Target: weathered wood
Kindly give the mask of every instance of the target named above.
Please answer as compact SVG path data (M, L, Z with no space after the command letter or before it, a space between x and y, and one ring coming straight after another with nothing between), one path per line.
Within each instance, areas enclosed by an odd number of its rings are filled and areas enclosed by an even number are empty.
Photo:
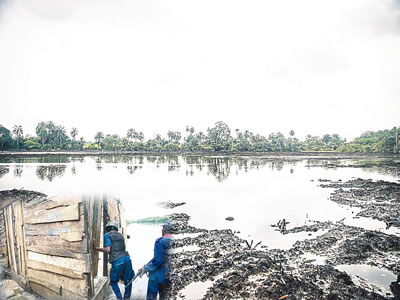
M61 248L48 247L38 246L39 247L33 246L27 246L26 248L28 252L29 251L56 256L66 257L75 258L80 260L84 260L87 255L88 254L75 253L71 251Z
M43 282L46 282L55 285L60 285L62 288L62 293L67 290L78 295L87 296L88 288L85 279L79 279L71 278L61 275L55 273L27 268L28 277L41 278Z
M69 221L49 223L29 224L25 224L25 229L26 235L44 235L57 236L64 232L72 232L83 231L83 226L84 228L83 222L85 221L81 217L79 221Z
M16 274L17 272L17 266L15 257L14 244L13 224L12 223L12 214L11 205L4 209L5 217L5 221L7 236L8 253L9 261L11 268Z
M25 289L28 289L28 285L26 279L19 275L15 272L12 270L7 268L7 269L3 270L12 278L12 280L16 281L19 285Z
M27 262L27 267L37 270L39 270L51 272L63 275L71 278L82 279L84 278L82 272L78 272L67 268L61 267L56 265L28 259Z
M31 282L30 284L33 291L46 299L53 300L67 300L65 299L72 300L85 300L89 298L81 296L80 296L74 293L61 289L61 295L59 295L51 290L41 285L34 282Z
M73 258L65 257L55 256L39 253L28 251L27 255L28 259L50 264L61 267L79 272L86 273L91 273L90 255L86 255L84 260L81 260Z
M82 241L74 242L69 242L62 239L58 236L26 236L26 245L29 246L42 247L40 246L47 247L52 247L62 249L62 248L76 253L87 253L88 248L86 236Z
M2 209L7 207L17 200L16 198L8 198L10 199L2 200L0 203L0 209Z
M109 277L103 277L103 281L97 289L95 293L95 294L91 300L100 300L104 299L107 293L108 285L109 287L109 281L110 283Z
M60 235L61 238L67 241L71 242L82 241L84 234L85 233L79 232L61 232Z
M102 201L100 201L98 194L93 196L86 196L85 202L85 206L87 211L87 230L89 238L89 241L94 240L99 241L100 237L102 219L101 221L102 209ZM92 259L91 260L92 269L89 280L90 288L90 295L94 295L95 291L94 290L94 279L97 275L98 267L98 261L99 253L93 250L93 248L89 246L89 253Z
M47 223L65 221L79 220L80 215L79 212L79 204L75 204L65 207L58 207L53 209L47 210L43 210L41 214L38 216L26 219L25 222L30 224Z
M17 245L18 261L18 270L19 270L18 274L24 277L26 277L26 260L25 241L24 236L25 238L24 227L24 222L22 202L18 201L13 204L14 205L15 227L15 232Z
M77 196L65 195L63 196L58 196L55 198L48 198L49 201L45 204L42 208L47 210L63 206L64 207L80 203L82 202L81 198Z
M108 213L108 204L107 199L103 194L103 211L102 209L103 215L103 222L102 227L103 225L102 235L102 239L104 245L104 235L106 231L106 226L108 218L109 218ZM108 276L108 254L104 252L103 255L103 276Z
M56 285L46 282L41 279L40 279L33 277L28 277L28 279L31 283L33 282L47 288L48 289L54 292L59 295L61 295L61 292L62 288L60 285Z

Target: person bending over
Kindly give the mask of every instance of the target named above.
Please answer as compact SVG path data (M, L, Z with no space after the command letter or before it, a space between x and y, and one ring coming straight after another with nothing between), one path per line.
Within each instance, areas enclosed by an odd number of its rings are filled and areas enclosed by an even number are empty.
M118 230L118 223L115 221L109 221L106 226L106 232L104 236L104 248L98 247L96 242L97 241L93 240L93 248L98 251L104 252L109 254L109 261L112 265L110 273L110 283L113 290L118 300L122 299L126 299L130 299L132 287L131 281L134 275L131 260L129 254L125 249L125 241L123 236ZM125 286L124 296L123 298L118 285L120 278L123 279Z

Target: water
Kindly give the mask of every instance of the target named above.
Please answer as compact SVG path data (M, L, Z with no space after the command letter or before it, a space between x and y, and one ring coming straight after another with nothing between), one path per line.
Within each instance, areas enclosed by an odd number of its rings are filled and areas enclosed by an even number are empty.
M256 243L260 241L269 248L289 249L296 240L312 238L324 232L283 235L270 226L285 218L289 223L286 229L305 224L311 220L328 221L337 221L345 218L345 224L371 229L385 231L387 226L382 222L365 218L353 219L358 210L341 206L328 200L329 195L332 190L319 187L318 179L347 180L353 177L397 181L396 177L369 169L309 167L312 165L323 165L330 162L326 160L295 157L278 158L274 156L264 158L200 156L144 156L121 155L81 157L55 156L39 158L0 159L0 189L21 188L43 192L48 195L55 195L65 193L110 192L119 197L124 205L126 219L131 220L153 216L160 216L174 212L184 212L191 216L191 224L200 228L213 229L229 228L237 232L240 237ZM128 248L132 253L134 269L138 269L151 258L155 239L160 236L160 227L135 224L128 227L128 233L132 235ZM170 211L160 207L156 203L170 201L187 203ZM145 293L146 279L140 279L136 283ZM229 216L235 217L233 221L224 220ZM398 233L398 229L391 228L391 233ZM340 160L344 163L352 160Z
M378 287L383 289L386 293L391 294L389 286L391 282L396 281L396 276L391 272L387 270L376 267L369 266L367 265L358 264L354 265L339 265L335 267L339 270L347 273L353 277L353 280L357 280L357 276L362 278L375 285Z

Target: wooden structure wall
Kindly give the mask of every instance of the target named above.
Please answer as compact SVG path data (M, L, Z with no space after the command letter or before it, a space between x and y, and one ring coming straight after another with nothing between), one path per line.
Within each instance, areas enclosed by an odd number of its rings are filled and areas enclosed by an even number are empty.
M5 267L9 274L21 284L48 299L94 299L102 293L98 290L107 288L107 277L95 286L95 278L108 276L108 268L106 263L101 266L102 274L98 274L99 266L99 253L92 248L91 240L102 241L102 234L105 223L110 219L115 220L122 224L120 213L122 207L118 200L110 195L89 195L87 196L71 196L54 198L38 197L27 200L17 200L5 206L0 202L0 224L5 226L0 226L0 245L1 249L0 264ZM125 222L123 229L125 232Z

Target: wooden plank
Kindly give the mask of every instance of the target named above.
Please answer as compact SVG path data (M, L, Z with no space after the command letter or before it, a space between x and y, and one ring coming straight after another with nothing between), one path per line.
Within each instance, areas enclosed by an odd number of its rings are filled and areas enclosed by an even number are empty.
M29 277L28 279L31 283L33 282L35 283L43 286L59 295L61 295L61 293L62 287L59 285L54 285L50 283L46 282L45 282L41 279L40 279L33 277Z
M26 279L19 275L11 269L7 269L9 268L5 269L5 273L7 273L12 279L12 280L16 281L19 285L25 289L28 289L28 285Z
M31 282L30 284L33 291L37 294L45 298L45 299L56 300L67 300L65 299L72 300L86 300L89 298L81 296L77 295L74 293L61 289L61 291L62 295L59 295L51 290L42 285L38 284L34 282Z
M85 235L84 233L80 232L61 232L60 235L61 238L67 241L74 242L78 241L82 241L82 240Z
M68 232L83 231L84 226L83 222L85 221L81 217L79 221L69 221L49 223L29 224L25 224L25 231L26 235L44 235L59 236L63 232Z
M12 214L11 205L6 208L5 207L5 212L6 220L5 220L7 235L7 239L9 258L9 262L12 269L16 274L17 272L17 266L15 257L14 244L14 236L13 229Z
M71 278L82 279L84 278L82 272L79 272L66 268L55 265L29 259L27 261L27 267L38 270L46 271L63 275Z
M88 247L87 240L86 236L82 241L74 242L70 242L62 239L58 236L26 236L26 246L42 247L40 246L47 247L52 247L61 249L65 249L75 253L87 253Z
M17 201L17 198L13 198L15 197L7 199L6 200L2 200L0 203L0 209L6 208L7 207L13 203L13 202Z
M86 273L90 273L91 271L90 257L88 254L85 258L85 260L81 260L73 258L65 257L55 256L39 253L28 251L27 256L28 259L50 264L61 267L79 272Z
M86 255L88 254L75 253L71 251L61 248L47 247L43 247L27 246L26 248L28 252L29 251L56 256L66 257L75 258L81 260L85 260Z
M22 201L18 201L13 204L14 205L15 227L16 228L15 232L17 245L18 261L18 267L19 271L18 274L24 277L26 277L26 255L25 250L24 229L24 225L23 214Z
M59 207L49 210L43 210L39 216L32 217L25 220L25 223L33 224L44 223L50 223L55 222L66 221L79 220L80 216L79 211L79 204L75 204L65 207Z
M103 277L104 279L102 280L104 280L102 284L100 284L100 286L97 290L95 294L91 300L101 300L105 299L107 292L110 281L109 277Z
M55 285L60 285L62 288L62 294L66 290L81 296L87 296L88 290L87 284L85 279L79 279L71 278L55 273L27 268L28 277L41 278L43 282L46 282Z

